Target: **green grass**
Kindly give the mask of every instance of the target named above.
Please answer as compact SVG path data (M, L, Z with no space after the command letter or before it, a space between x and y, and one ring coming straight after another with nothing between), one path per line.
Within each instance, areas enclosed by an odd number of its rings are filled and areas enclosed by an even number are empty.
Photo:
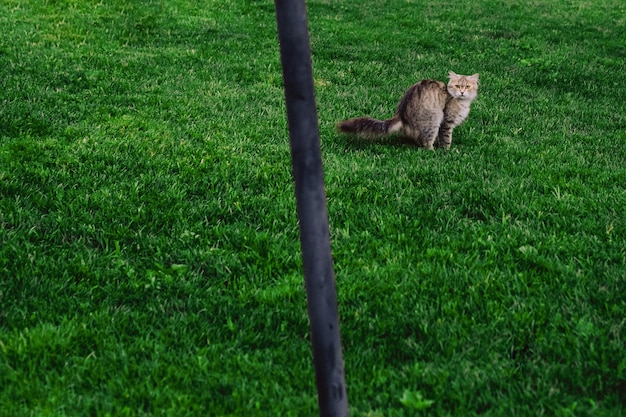
M310 0L308 4L315 78L351 416L620 416L626 412L626 104L622 79L626 69L626 6L622 0L517 1L487 0L453 2ZM274 12L272 1L150 1L4 0L0 2L0 302L0 416L271 416L317 415ZM362 115L389 117L405 89L421 78L444 78L448 71L481 74L481 92L466 123L456 130L451 151L428 152L391 141L368 143L336 134L333 124L344 118Z

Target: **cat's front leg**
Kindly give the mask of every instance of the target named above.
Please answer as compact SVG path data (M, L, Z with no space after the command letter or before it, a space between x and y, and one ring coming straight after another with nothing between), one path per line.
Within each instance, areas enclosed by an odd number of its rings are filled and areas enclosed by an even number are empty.
M452 136L453 126L451 125L442 125L439 132L438 142L438 146L439 146L445 149L449 149L451 145L452 140Z

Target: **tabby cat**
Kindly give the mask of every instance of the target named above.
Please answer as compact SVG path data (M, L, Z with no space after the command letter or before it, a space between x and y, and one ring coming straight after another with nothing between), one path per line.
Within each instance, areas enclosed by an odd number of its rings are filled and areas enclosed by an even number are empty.
M339 131L366 137L378 136L395 133L401 133L415 141L419 145L431 150L437 145L446 149L450 147L452 140L452 130L467 118L470 110L470 105L477 96L477 90L479 83L479 73L470 76L458 75L450 70L448 84L435 80L423 80L409 88L400 101L395 115L389 120L379 120L367 117L360 117L340 122L337 126Z

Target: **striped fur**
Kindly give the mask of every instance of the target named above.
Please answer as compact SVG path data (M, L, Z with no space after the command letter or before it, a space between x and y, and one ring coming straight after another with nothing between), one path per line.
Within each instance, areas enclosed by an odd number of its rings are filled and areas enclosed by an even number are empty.
M445 148L449 148L452 141L452 130L468 117L471 104L476 97L479 81L479 74L468 76L459 75L450 71L448 84L433 80L423 80L409 88L400 101L395 115L391 119L381 120L368 117L354 118L338 123L337 128L341 132L368 138L382 136L395 133L400 133L414 140L418 145L432 150L436 144Z
M341 132L359 135L365 137L374 137L398 132L401 130L402 124L401 120L397 117L386 120L379 120L368 117L358 117L338 123L338 128Z

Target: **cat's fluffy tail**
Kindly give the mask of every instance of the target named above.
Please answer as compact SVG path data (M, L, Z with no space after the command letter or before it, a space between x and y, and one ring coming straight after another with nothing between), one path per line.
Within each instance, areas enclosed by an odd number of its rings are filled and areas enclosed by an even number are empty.
M394 116L393 118L386 120L379 120L368 117L362 117L350 119L338 123L337 128L340 132L357 135L363 137L375 137L398 132L402 129L402 122L398 116Z

